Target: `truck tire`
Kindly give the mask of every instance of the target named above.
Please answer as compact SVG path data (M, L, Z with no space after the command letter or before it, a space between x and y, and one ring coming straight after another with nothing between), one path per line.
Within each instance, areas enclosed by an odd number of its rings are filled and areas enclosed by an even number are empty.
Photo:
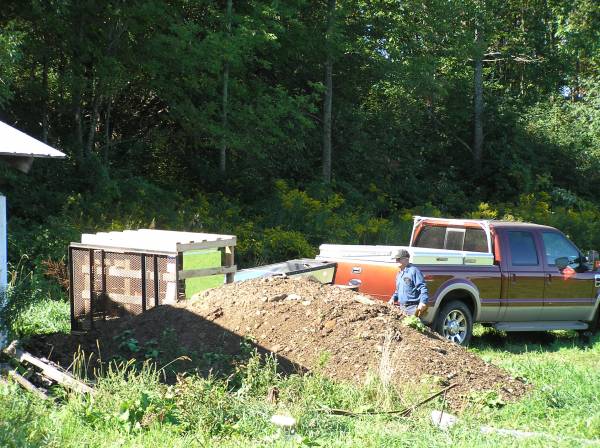
M592 335L596 334L600 332L600 306L596 311L596 312L593 319L590 323L589 330L592 334Z
M462 346L467 346L471 339L473 328L473 320L471 311L465 303L459 300L453 300L443 305L436 317L434 322L433 329L443 337Z

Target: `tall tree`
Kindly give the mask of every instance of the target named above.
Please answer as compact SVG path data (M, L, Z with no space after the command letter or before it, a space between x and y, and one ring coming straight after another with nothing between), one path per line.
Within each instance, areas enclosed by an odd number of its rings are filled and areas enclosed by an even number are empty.
M483 117L484 107L483 84L483 66L484 48L481 28L475 27L475 46L474 69L474 78L473 133L473 156L475 164L476 175L479 176L481 171L483 152Z
M228 120L229 90L229 56L226 51L224 57L223 78L222 101L222 116L221 121L223 133L220 150L220 158L219 169L221 174L225 174L227 165L227 142ZM226 33L228 40L231 37L232 15L233 0L227 0L226 21Z
M332 162L332 109L333 87L333 33L335 21L336 0L328 0L327 7L327 25L325 39L326 50L325 73L325 89L323 105L323 140L322 147L323 155L322 168L323 180L328 183L331 182Z

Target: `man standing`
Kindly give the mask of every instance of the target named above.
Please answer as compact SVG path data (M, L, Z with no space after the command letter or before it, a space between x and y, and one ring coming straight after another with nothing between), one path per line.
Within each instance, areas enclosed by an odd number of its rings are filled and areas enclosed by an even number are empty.
M424 313L427 307L428 295L428 290L422 274L418 268L409 262L410 254L406 249L401 249L395 256L396 261L399 265L399 271L396 277L396 289L388 303L399 305L403 312L409 315L416 315L417 317Z

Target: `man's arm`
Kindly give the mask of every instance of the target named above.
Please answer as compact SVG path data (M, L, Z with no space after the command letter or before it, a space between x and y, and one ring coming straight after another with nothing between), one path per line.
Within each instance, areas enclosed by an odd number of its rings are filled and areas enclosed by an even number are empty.
M414 274L414 279L413 279L416 291L419 291L419 298L420 304L427 304L429 297L428 293L428 289L423 276L419 269L415 269Z
M415 289L419 291L419 304L416 311L415 315L418 317L425 312L427 307L427 303L429 298L427 286L425 282L422 274L419 269L415 269L415 273L414 278Z

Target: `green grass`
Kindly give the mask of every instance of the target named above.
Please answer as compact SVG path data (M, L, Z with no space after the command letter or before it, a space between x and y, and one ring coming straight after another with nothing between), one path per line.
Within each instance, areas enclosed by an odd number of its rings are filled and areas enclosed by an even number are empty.
M331 381L318 375L284 377L278 374L274 360L251 356L229 379L203 378L190 374L174 386L160 383L161 372L148 365L140 369L124 364L107 372L97 385L98 394L91 400L73 396L62 403L42 403L14 385L0 385L0 446L120 447L261 446L286 447L320 446L327 447L434 447L438 446L479 447L500 447L592 446L582 441L595 439L600 447L600 339L597 335L589 347L581 346L574 334L558 333L542 345L533 335L522 338L499 336L492 332L480 330L472 350L484 358L531 382L535 389L521 401L496 408L487 400L474 400L461 416L461 422L446 433L430 425L430 411L441 406L440 400L418 410L410 419L389 415L368 415L357 417L334 416L323 412L323 408L339 408L357 411L396 409L417 402L436 386L427 385L402 392L385 388L374 377L361 388ZM510 436L480 433L481 425L547 434L522 440ZM286 414L295 417L298 423L294 432L281 430L269 422L272 414ZM279 402L275 405L264 400L270 388L274 386L279 389Z
M13 331L17 334L23 336L36 334L60 332L66 332L70 331L70 306L68 302L44 298L37 302L28 305L19 312L12 322Z
M217 250L196 250L194 251L188 251L184 253L183 264L184 269L201 269L221 266L221 252ZM221 286L224 282L224 274L187 279L185 282L186 292L186 297L190 298L195 293L214 287Z

